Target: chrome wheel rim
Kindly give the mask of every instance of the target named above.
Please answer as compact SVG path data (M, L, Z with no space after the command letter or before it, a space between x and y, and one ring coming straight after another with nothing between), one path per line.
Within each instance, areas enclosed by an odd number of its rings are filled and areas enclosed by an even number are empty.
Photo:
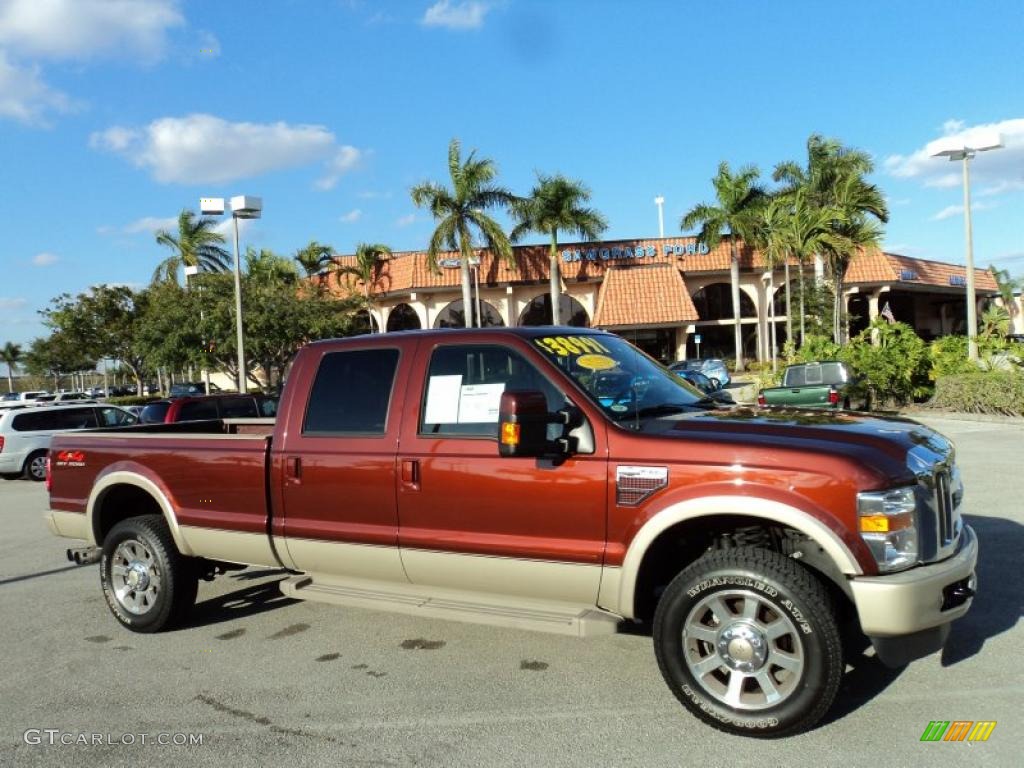
M38 479L45 479L46 471L46 456L39 456L31 459L29 466L29 472L32 477Z
M721 703L733 709L750 711L766 709L783 703L798 689L806 664L805 652L799 630L791 618L775 605L756 593L744 589L713 593L702 599L689 613L683 626L682 641L684 660L691 674L705 692Z
M159 596L162 584L159 566L153 554L146 545L136 539L127 539L116 547L111 562L111 579L114 596L120 605L128 612L134 615L144 615L153 609Z

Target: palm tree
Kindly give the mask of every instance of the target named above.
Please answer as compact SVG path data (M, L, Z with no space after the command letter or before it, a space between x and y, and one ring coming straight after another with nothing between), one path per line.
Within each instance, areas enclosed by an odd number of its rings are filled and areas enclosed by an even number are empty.
M303 269L307 277L311 277L320 273L333 262L333 249L330 245L322 244L315 240L311 240L308 245L298 250L293 258Z
M558 236L560 231L574 233L581 239L587 241L596 241L607 227L607 221L598 211L584 206L590 201L590 190L581 182L568 179L561 175L547 176L538 173L538 183L533 189L529 198L522 199L513 206L513 216L519 222L511 233L511 241L518 242L529 230L550 236L550 298L553 325L561 325L560 311L561 283L558 255Z
M225 237L214 229L217 224L216 220L209 218L198 218L191 210L185 209L179 214L177 234L173 235L166 230L159 230L156 234L156 242L171 249L172 254L159 264L153 275L153 282L175 280L179 269L186 266L197 266L201 271L222 272L228 269L229 253L219 245L225 242Z
M789 315L790 288L789 283L789 260L791 249L787 227L787 220L791 213L785 198L773 197L759 210L753 234L753 242L761 253L769 272L768 294L770 331L768 340L773 371L777 371L776 350L776 340L774 271L779 264L783 264L785 269L787 329L787 340L792 338L791 322Z
M766 195L763 189L757 182L759 172L755 166L743 166L734 175L727 162L722 162L712 182L716 193L717 205L699 204L681 218L680 227L684 232L700 226L698 240L711 248L717 246L726 235L730 243L730 277L732 292L736 370L744 369L740 311L739 268L738 239L749 240L755 228L757 210L764 202Z
M863 151L844 147L839 141L812 134L807 141L808 159L806 169L791 161L778 164L773 175L776 181L786 182L783 194L790 194L802 187L809 206L820 209L830 208L835 215L829 226L836 237L820 251L827 259L835 290L833 321L833 332L836 343L842 343L844 326L842 284L850 260L859 250L878 246L881 236L880 224L888 221L888 211L882 194L876 186L868 183L864 178L873 171L872 157Z
M1024 284L1024 279L1011 277L1009 270L996 268L994 264L990 264L989 269L993 276L1002 301L1003 306L1011 317L1017 314L1018 310L1014 297L1015 292L1020 291Z
M7 374L9 392L13 392L13 375L17 365L21 359L23 354L21 345L8 341L0 350L0 362L5 363L8 369Z
M356 248L355 255L355 264L351 266L342 266L337 268L336 272L340 274L348 274L353 276L363 283L364 296L368 311L372 310L371 290L379 279L382 264L392 255L392 249L386 245L378 243L373 244L359 243ZM372 314L369 325L371 334L373 327ZM379 330L384 331L383 324Z
M424 182L413 187L410 192L412 200L417 207L428 207L438 225L431 238L427 253L428 264L432 270L438 271L438 256L444 248L460 252L460 268L466 327L472 327L472 321L469 261L473 254L475 233L492 253L514 266L511 243L499 224L484 211L491 208L512 206L516 198L507 190L491 183L497 175L496 165L490 159L477 159L473 150L463 162L460 157L460 144L458 139L451 139L448 152L448 164L452 187L448 188L433 182Z
M281 256L266 248L256 249L250 246L246 251L245 258L247 275L257 284L267 286L295 284L299 277L297 268L293 260Z

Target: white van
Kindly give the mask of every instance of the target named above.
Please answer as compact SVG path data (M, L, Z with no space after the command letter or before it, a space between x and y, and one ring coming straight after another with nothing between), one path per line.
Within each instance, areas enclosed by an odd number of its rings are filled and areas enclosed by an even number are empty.
M113 426L124 426L137 423L137 418L127 410L114 406L97 404L93 405L55 405L42 408L13 407L0 412L0 477L11 479L22 477L37 481L45 480L47 454L53 434L64 431Z
M4 409L35 402L38 398L50 394L45 391L27 391L18 393L20 392L7 393L0 397L0 409Z

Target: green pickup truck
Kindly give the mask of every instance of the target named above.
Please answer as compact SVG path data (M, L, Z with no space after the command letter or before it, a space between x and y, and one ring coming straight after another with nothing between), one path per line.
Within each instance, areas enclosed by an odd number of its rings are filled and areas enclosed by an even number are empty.
M788 366L784 372L781 386L760 390L757 403L761 406L783 406L813 408L835 408L850 409L853 402L861 409L867 410L865 399L856 386L856 380L842 361L821 361Z

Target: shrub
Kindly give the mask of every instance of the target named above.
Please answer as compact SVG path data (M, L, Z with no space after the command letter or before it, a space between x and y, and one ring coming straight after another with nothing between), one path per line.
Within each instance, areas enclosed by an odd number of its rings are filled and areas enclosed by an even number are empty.
M808 335L804 343L795 354L795 362L802 363L841 359L840 355L841 347L833 342L830 336L816 335Z
M929 404L936 407L962 412L1011 416L1024 416L1024 373L1013 371L975 371L975 372L941 376L936 380L934 397Z
M934 381L944 376L971 372L977 368L970 363L968 356L968 341L966 336L949 335L937 339L929 345L929 356L931 360L930 380Z
M883 318L878 318L839 352L839 359L844 360L859 377L872 403L902 405L929 394L928 375L930 360L926 344L909 325L902 323L889 323ZM873 333L877 338L877 343L873 343Z

